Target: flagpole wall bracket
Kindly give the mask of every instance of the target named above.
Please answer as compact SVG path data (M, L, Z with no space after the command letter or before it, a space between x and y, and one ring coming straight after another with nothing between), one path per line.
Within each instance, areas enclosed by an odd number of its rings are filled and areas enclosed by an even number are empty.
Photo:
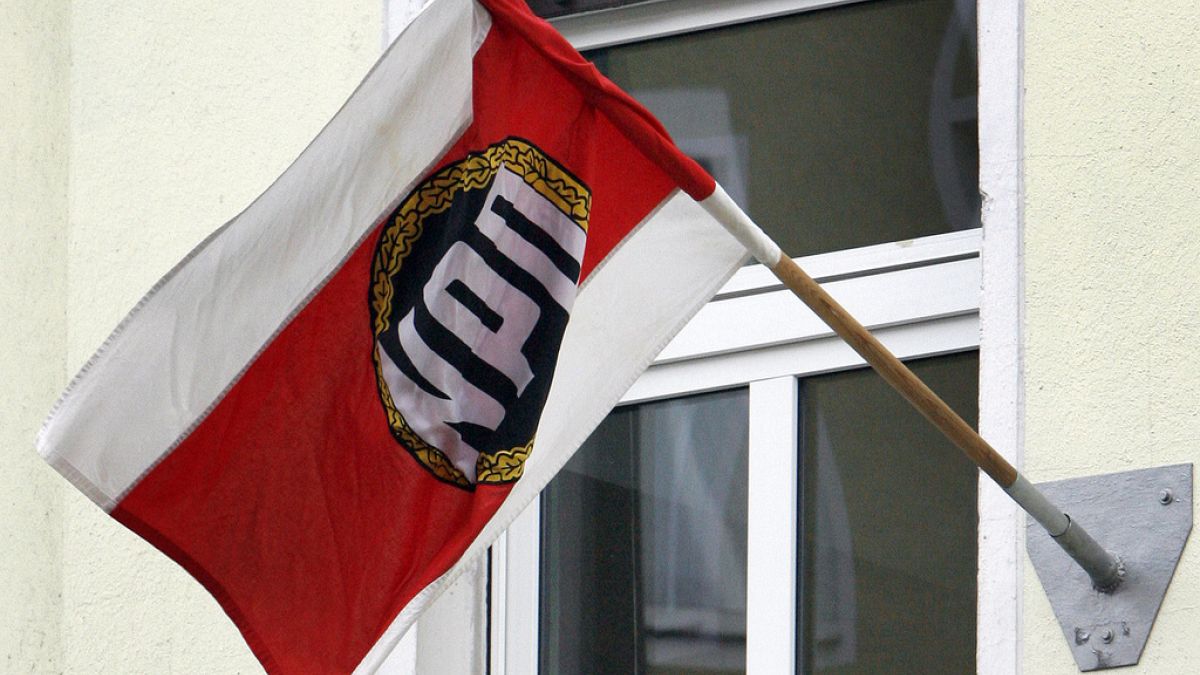
M1026 548L1080 671L1091 671L1137 664L1139 660L1192 527L1192 463L1147 469L1043 483L1037 486L1073 519L1085 525L1102 547L1116 555L1124 566L1124 578L1112 593L1095 590L1087 573L1074 562L1036 521L1028 519Z

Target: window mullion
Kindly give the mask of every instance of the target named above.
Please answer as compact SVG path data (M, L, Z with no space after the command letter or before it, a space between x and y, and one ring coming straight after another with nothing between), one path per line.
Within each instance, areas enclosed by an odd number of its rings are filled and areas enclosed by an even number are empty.
M539 638L540 500L538 496L517 518L491 548L491 594L489 671L491 675L529 674L538 673Z
M747 672L751 675L795 672L797 565L797 506L799 409L797 378L788 376L750 383L749 396L749 483L747 589Z

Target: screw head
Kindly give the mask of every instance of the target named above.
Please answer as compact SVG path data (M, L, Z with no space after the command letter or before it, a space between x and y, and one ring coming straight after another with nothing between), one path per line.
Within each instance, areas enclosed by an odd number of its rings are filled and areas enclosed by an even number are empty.
M1174 497L1173 492L1169 489L1162 489L1159 494L1159 500L1160 504L1164 505L1169 505L1174 501Z
M1101 637L1102 641L1107 644L1112 642L1114 638L1114 632L1110 629L1106 629L1102 632Z

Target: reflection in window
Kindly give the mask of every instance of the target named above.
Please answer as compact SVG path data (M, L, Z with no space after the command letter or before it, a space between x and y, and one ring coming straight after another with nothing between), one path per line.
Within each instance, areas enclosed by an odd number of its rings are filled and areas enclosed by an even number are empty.
M797 256L979 227L979 214L974 1L970 0L891 0L850 5L742 25L592 51L587 54L615 82L637 97L664 122L679 146L708 167L727 190L791 255Z
M803 379L801 390L801 431L802 447L798 622L798 660L804 673L958 673L975 671L976 604L977 469L873 372L862 370ZM973 353L915 361L912 369L970 423L976 418L978 356Z
M611 414L543 493L540 632L541 673L733 674L745 671L747 460L747 391L736 390L623 408Z

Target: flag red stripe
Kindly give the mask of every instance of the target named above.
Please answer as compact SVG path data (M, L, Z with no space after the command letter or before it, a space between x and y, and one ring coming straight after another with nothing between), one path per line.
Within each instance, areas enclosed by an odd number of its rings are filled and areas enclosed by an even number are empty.
M482 488L472 495L437 481L416 465L391 437L378 398L371 359L373 337L365 315L373 241L365 244L266 350L203 423L119 504L113 515L169 554L177 551L237 622L263 664L277 664L279 673L351 671L400 607L436 575L431 570L449 566L503 499L505 488Z
M240 628L261 661L273 672L345 672L353 669L405 605L459 558L508 493L508 488L483 486L470 493L440 482L418 465L392 438L379 401L371 355L374 347L367 305L375 237L370 237L264 351L195 431L124 498L112 515L181 563L211 591ZM517 34L497 23L476 56L474 78L475 121L446 158L446 162L514 134L533 142L591 186L594 197L583 275L588 274L674 187L669 177L635 149L608 116L595 112L574 83Z
M477 150L514 135L531 140L579 177L591 190L593 197L587 247L581 271L581 283L604 257L676 187L676 183L605 111L598 110L592 93L550 59L514 25L496 22L476 57L474 85L474 122L446 157L446 163L459 160L471 150Z

